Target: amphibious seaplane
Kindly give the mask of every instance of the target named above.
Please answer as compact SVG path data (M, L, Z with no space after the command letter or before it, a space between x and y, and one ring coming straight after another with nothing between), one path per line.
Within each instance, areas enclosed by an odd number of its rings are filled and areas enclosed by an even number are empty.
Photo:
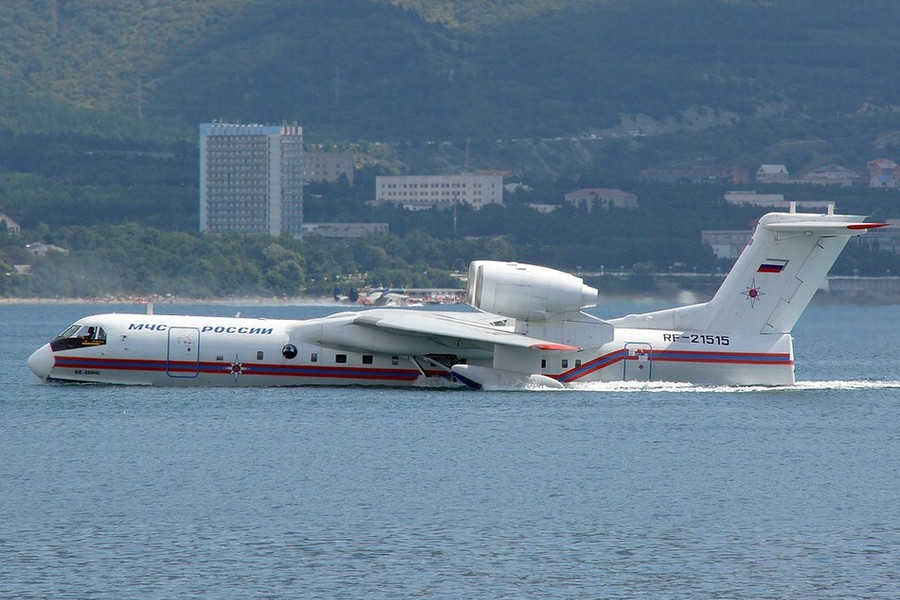
M41 379L51 381L182 386L409 385L445 385L492 389L531 385L561 387L580 381L667 381L703 384L780 386L794 384L794 359L791 330L850 237L886 224L864 222L863 217L834 214L830 207L827 214L769 213L760 219L751 239L713 298L704 303L602 320L583 311L598 303L598 290L572 275L536 265L476 260L469 267L467 301L476 310L467 312L378 309L345 312L308 320L279 320L131 314L100 314L81 318L29 357L28 366Z

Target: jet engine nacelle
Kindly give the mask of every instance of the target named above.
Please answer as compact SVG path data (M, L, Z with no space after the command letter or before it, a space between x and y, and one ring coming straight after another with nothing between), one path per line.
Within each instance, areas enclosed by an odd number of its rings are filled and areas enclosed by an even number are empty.
M556 315L575 312L597 305L598 290L584 284L582 279L566 273L543 267L512 262L484 261L473 261L469 266L467 302L480 310L518 319L533 320L545 320Z

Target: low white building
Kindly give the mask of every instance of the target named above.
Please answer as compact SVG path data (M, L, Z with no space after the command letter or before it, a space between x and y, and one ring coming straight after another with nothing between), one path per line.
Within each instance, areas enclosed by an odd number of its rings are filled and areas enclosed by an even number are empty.
M795 208L802 208L808 210L822 210L827 209L828 205L833 203L826 201L811 201L807 200L791 201L784 200L784 194L758 194L754 191L730 191L725 193L724 198L729 204L737 206L755 206L785 211L790 211L792 204Z
M439 208L450 208L456 205L467 205L477 210L491 204L503 205L503 177L498 175L482 175L470 173L456 175L394 176L376 176L376 202L381 203L388 202L396 204L410 210L417 210Z
M759 168L756 174L756 179L757 183L780 183L787 182L790 176L786 166L779 164L762 164Z
M745 206L749 205L756 206L774 206L784 204L784 194L759 194L755 191L727 191L724 196L725 200L730 204L738 206Z
M817 185L824 185L844 187L849 187L859 180L859 176L851 169L837 165L832 164L815 169L802 178L801 182Z

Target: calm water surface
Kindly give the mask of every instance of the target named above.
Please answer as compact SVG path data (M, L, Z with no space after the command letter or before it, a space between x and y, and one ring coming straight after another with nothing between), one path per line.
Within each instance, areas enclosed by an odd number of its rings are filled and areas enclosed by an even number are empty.
M0 306L3 333L0 411L0 598L900 598L900 399L900 307L811 306L794 331L799 385L792 389L703 388L665 383L639 386L587 384L572 391L489 392L347 388L189 390L40 384L23 363L29 353L81 315L108 310L101 306ZM307 317L331 311L320 307L157 307L157 311ZM608 316L657 307L618 305L600 313Z

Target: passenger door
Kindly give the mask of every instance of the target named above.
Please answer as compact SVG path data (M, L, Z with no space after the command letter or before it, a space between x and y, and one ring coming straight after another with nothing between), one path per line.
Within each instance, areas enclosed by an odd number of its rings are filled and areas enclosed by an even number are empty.
M187 378L192 378L197 376L199 372L199 329L187 327L169 327L168 332L167 372L170 377Z

